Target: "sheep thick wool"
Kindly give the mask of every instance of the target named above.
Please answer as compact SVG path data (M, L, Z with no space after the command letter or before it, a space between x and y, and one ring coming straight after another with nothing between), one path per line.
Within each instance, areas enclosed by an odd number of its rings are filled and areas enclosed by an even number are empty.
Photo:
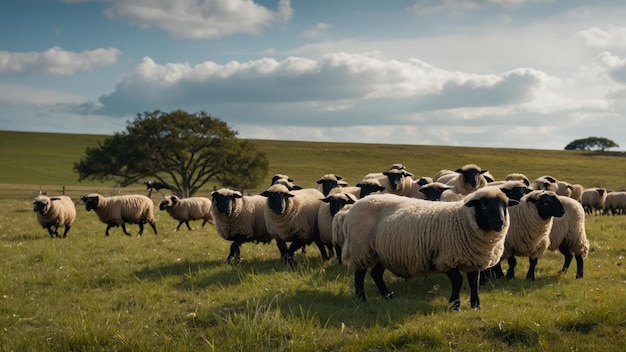
M549 250L554 251L564 244L570 253L582 256L583 258L587 256L589 249L589 242L586 235L585 224L585 212L581 204L571 198L563 196L558 197L565 209L565 213L562 217L554 219L552 228L550 232L550 241Z
M98 216L101 222L109 224L121 225L125 223L130 223L135 224L142 223L155 224L155 220L153 211L154 205L153 201L146 196L137 194L105 197L98 194L91 194L86 197L98 197L98 201L97 206L94 210Z
M325 245L333 246L332 228L333 216L331 213L331 207L330 203L333 202L341 209L347 205L355 202L356 198L353 194L349 193L336 192L327 196L326 199L330 199L329 202L321 202L318 212L318 228L320 241Z
M388 195L377 195L364 198L355 203L347 214L344 223L344 234L346 238L343 258L354 272L370 269L379 261L384 268L401 277L419 277L435 272L443 273L454 268L466 272L484 269L493 265L500 260L504 247L504 241L509 225L509 218L507 214L501 231L484 231L477 225L474 208L464 206L466 202L486 196L500 197L505 203L509 201L500 190L494 188L474 193L460 202L435 202Z
M277 214L266 205L264 212L266 226L269 232L273 237L286 242L292 241L296 237L306 244L310 244L318 234L317 218L319 207L322 202L323 194L319 191L315 189L308 189L294 190L290 191L283 185L276 184L271 186L266 192L276 192L289 193L294 196L287 199L285 211L281 214Z
M232 240L237 236L244 236L247 241L270 242L272 238L269 233L266 227L264 213L266 198L260 195L246 196L242 196L240 192L224 188L214 192L214 194L219 194L225 197L230 197L232 202L230 207L231 213L227 215L219 211L216 202L212 202L212 213L215 220L216 230L221 237L226 240ZM237 193L237 197L232 196Z
M626 192L622 191L612 192L607 194L603 207L603 214L611 213L612 215L623 214L626 209Z
M165 196L159 206L163 210L165 210L173 219L185 222L203 219L203 225L207 222L214 223L214 219L212 215L211 204L211 199L204 197L179 198L175 196Z
M447 195L442 195L442 201L454 201L459 200L464 196L473 192L481 188L486 187L488 183L486 178L482 175L488 171L483 171L480 167L474 164L467 164L453 173L445 173L435 180L450 186L452 187L446 193L453 193L461 195L456 200L454 197ZM469 178L470 175L476 175L476 186L466 182L466 174Z
M63 195L59 196L49 197L45 195L38 195L34 200L34 211L36 211L36 217L39 225L48 230L51 237L55 234L58 235L57 231L59 227L64 226L65 230L63 236L65 237L76 218L76 211L75 206L71 198Z
M510 226L505 241L503 258L508 258L512 256L526 256L532 259L537 259L543 256L549 245L550 241L549 237L554 218L542 219L539 215L536 205L528 200L531 196L535 199L539 199L544 192L542 191L535 191L522 198L519 204L509 208Z

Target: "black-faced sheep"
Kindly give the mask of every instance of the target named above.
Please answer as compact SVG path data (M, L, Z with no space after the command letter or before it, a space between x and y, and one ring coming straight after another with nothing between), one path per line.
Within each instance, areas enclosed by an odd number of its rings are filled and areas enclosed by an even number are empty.
M347 205L355 203L357 199L352 193L334 192L323 198L318 213L318 221L319 237L322 244L325 245L328 251L329 257L333 257L333 248L337 255L338 260L341 264L341 249L340 245L334 245L333 242L332 226L333 218L337 212Z
M460 309L459 295L463 280L461 272L466 272L471 291L470 306L477 309L480 305L478 294L478 271L490 267L500 260L509 223L507 208L510 200L496 187L488 187L474 192L461 202L434 202L385 194L368 196L356 202L346 214L343 226L346 239L343 251L343 259L355 273L355 289L357 297L365 300L364 281L367 270L371 268L371 274L383 298L393 298L393 293L388 290L382 275L386 268L397 276L406 278L423 276L433 273L446 273L452 285L452 293L449 300L452 309Z
M594 187L585 189L582 194L582 198L581 202L584 209L587 214L601 214L607 194L607 190L603 188Z
M522 197L520 204L509 208L510 220L510 226L505 241L505 245L502 259L506 259L508 263L508 269L506 275L507 280L515 277L516 256L527 256L530 264L526 277L527 280L535 280L535 269L539 258L541 258L548 247L550 242L549 238L554 219L563 216L565 210L555 192L535 190ZM499 262L492 269L496 277L504 276Z
M582 202L582 194L584 190L584 187L580 184L573 184L572 187L572 194L569 196L572 198L578 201L578 202Z
M232 242L226 262L241 261L240 248L243 243L251 242L260 243L267 243L271 242L272 238L268 231L265 223L264 210L266 202L266 198L260 195L244 196L239 191L224 188L211 192L212 202L212 212L215 222L217 232L224 239Z
M618 191L616 192L609 192L606 196L603 207L603 214L606 215L608 214L617 215L623 214L626 209L626 191Z
M207 222L214 223L214 221L211 210L211 200L204 197L200 197L180 198L174 195L170 196L166 196L159 202L159 209L163 211L164 210L174 219L179 221L176 232L184 222L190 231L191 229L189 222L190 221L203 219L202 228Z
M40 226L47 230L51 238L58 237L66 237L76 217L76 211L75 206L70 197L64 195L51 197L44 195L38 195L33 202L33 211L36 212L36 217ZM59 235L58 230L61 226L64 226L63 236Z
M125 223L138 224L139 228L138 236L142 235L144 228L144 224L148 223L152 228L156 235L157 231L155 224L155 220L153 212L154 204L152 200L146 196L136 194L105 197L95 193L80 197L85 204L87 211L94 210L102 223L108 224L104 235L109 236L109 231L111 227L121 226L123 231L127 236L132 235L126 231Z
M474 164L467 164L452 173L447 173L434 180L451 186L451 189L443 193L448 193L448 192L460 195L462 197L454 198L447 198L443 194L441 201L454 201L458 200L464 196L488 185L488 183L483 174L487 173L488 170L483 170L478 166Z
M537 178L532 182L531 187L536 190L546 190L551 191L556 193L558 189L557 181L554 177L547 175Z
M558 249L564 255L564 264L561 271L566 272L574 256L576 258L577 266L576 278L583 278L584 266L583 259L587 256L589 249L589 242L586 235L585 222L585 212L581 204L572 198L562 196L558 196L560 201L565 209L565 214L561 217L553 219L553 225L550 234L550 243L548 250L554 251Z
M317 189L322 192L325 197L329 194L331 190L340 187L344 187L338 183L344 178L334 174L326 174L316 181L319 188Z
M557 186L557 190L555 194L563 196L571 197L573 189L573 187L570 183L563 181L558 181L556 182Z
M271 186L265 191L260 194L268 199L264 210L265 221L268 231L276 240L282 256L283 263L293 265L295 264L293 257L295 252L304 245L315 242L325 260L329 258L319 238L319 232L317 222L317 218L319 207L322 202L323 195L320 191L311 188L291 191L283 185L277 184ZM292 242L288 249L286 242Z
M505 182L506 181L522 181L526 186L530 186L530 181L528 178L528 177L521 173L511 173L504 177Z
M385 188L385 192L398 195L406 195L411 189L413 182L412 178L413 174L403 169L395 168L391 168L390 170L380 173L367 174L361 182L373 179L378 181Z

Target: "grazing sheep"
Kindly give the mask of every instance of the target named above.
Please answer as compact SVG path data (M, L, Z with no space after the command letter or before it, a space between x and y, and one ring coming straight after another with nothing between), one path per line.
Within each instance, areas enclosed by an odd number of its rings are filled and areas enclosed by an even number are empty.
M487 181L483 175L489 170L483 170L478 166L474 164L467 164L458 169L453 173L449 173L442 176L434 181L450 185L452 188L446 192L450 192L458 194L463 196L473 192L480 188L487 186Z
M388 290L383 278L384 269L388 269L397 276L406 278L423 276L433 273L446 273L452 285L452 293L449 300L452 309L460 309L459 295L463 280L461 272L466 272L471 291L470 306L477 309L480 305L478 294L478 270L486 269L500 260L509 223L509 217L506 207L511 201L496 187L488 187L474 192L461 202L433 202L384 194L368 196L356 202L347 213L343 223L345 239L343 259L355 273L355 289L357 297L365 300L364 281L367 270L371 268L371 275L384 299L393 298L393 293Z
M527 280L535 280L535 269L538 261L543 255L550 243L549 238L554 218L563 217L565 210L558 197L554 192L535 190L522 197L519 204L509 209L510 221L510 226L506 236L502 259L506 259L508 263L508 269L506 275L507 280L515 277L516 256L528 256L530 265L526 276ZM492 270L497 278L504 277L499 261Z
M266 201L266 198L260 195L247 196L243 196L241 192L225 188L211 192L212 202L212 213L215 220L216 229L219 235L224 239L232 242L226 262L230 264L234 261L238 262L241 260L240 253L240 248L243 243L251 242L258 243L267 243L271 242L272 238L267 229L265 222L264 210Z
M530 180L524 174L518 173L510 173L512 174L508 174L504 179L506 181L520 181L524 182L526 186L530 186Z
M587 214L601 214L607 194L606 189L597 187L585 189L582 194L582 199L581 203L584 209Z
M322 192L324 196L327 196L333 188L341 187L338 182L344 178L334 174L326 174L316 181L319 190Z
M329 257L333 257L333 249L336 251L339 263L341 263L341 249L340 245L335 245L333 242L332 225L335 214L345 206L354 203L357 199L353 194L349 193L335 192L323 198L318 211L318 222L319 236L321 243L327 247L328 251Z
M125 235L129 236L132 235L126 231L125 223L139 224L139 229L138 236L142 235L144 228L144 224L147 223L151 226L155 234L157 233L153 211L154 204L152 200L146 196L137 194L104 197L96 193L83 196L80 199L85 203L87 211L94 210L102 223L108 224L104 235L109 236L109 231L111 227L121 226Z
M562 217L553 219L553 225L550 234L550 243L548 250L555 251L557 248L564 256L564 264L561 271L566 272L574 255L577 263L577 267L576 278L582 278L584 270L583 263L583 259L587 256L589 249L589 242L586 235L585 224L585 212L581 204L575 200L568 197L558 196L559 200L565 209L565 213Z
M269 233L276 239L284 264L296 265L293 259L295 251L304 245L315 242L325 260L329 258L319 238L319 232L317 224L317 215L323 194L315 189L290 190L282 185L276 184L271 186L265 191L260 194L268 199L264 208L265 223ZM292 242L288 249L285 242Z
M572 187L572 193L570 197L576 200L581 203L582 201L582 194L584 190L584 188L582 185L578 184L573 184Z
M203 219L202 228L207 222L214 223L214 221L211 210L211 200L204 197L200 197L180 198L174 195L171 196L166 196L160 201L159 208L161 211L166 210L169 215L174 219L179 221L176 232L184 222L190 231L191 229L189 221Z
M36 217L40 226L47 230L51 238L58 237L66 237L76 217L76 211L75 206L71 198L64 195L50 197L42 194L35 197L33 204L33 211L36 212ZM58 230L60 226L64 226L64 232L62 236L59 235Z
M606 196L603 207L603 214L605 215L609 213L609 212L613 215L623 214L626 209L626 192L622 191L616 192L609 192Z
M554 178L550 176L541 176L543 177L536 178L533 182L531 186L533 189L538 190L546 190L551 191L556 193L558 189L557 180Z
M573 187L570 183L563 181L558 181L556 182L557 186L557 190L555 194L563 196L571 197L573 189Z

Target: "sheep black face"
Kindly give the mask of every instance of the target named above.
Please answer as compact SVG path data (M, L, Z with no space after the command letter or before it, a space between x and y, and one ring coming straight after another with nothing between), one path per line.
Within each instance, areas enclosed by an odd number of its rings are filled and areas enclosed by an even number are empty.
M162 199L160 203L159 204L159 208L160 210L164 210L167 208L171 207L177 203L178 199L176 196L171 196L169 199L167 198Z
M528 201L534 203L538 210L539 216L543 219L547 219L551 217L562 217L565 213L565 209L555 194L544 193L537 199L533 197L529 198Z
M444 187L442 186L438 187L434 185L425 185L419 189L419 192L423 193L425 195L425 199L431 201L439 201L441 196L444 191L450 188L451 187Z
M383 192L385 189L385 187L379 184L370 183L366 182L361 182L356 185L356 186L360 188L359 197L360 198L362 198L373 193L378 192Z
M488 171L489 170L482 170L474 168L470 168L466 169L457 169L456 172L459 173L463 175L463 179L465 184L470 186L472 187L468 187L468 189L472 189L476 188L478 184L479 178L482 174Z
M329 194L330 191L338 186L338 181L344 179L340 176L334 175L326 175L320 179L316 181L317 184L321 184L322 186L322 192L325 196Z
M91 197L87 196L82 196L81 199L85 204L87 212L92 210L97 209L99 198L96 196Z
M498 197L483 197L479 199L473 199L467 202L465 206L475 208L475 218L478 225L483 231L493 231L500 232L504 227L507 216L507 205L517 204L517 202L510 199L508 204L502 199Z
M404 177L409 176L413 176L412 174L403 170L393 169L391 169L391 170L383 172L383 175L386 175L388 178L391 186L394 191L397 191L400 187L403 181Z
M39 213L43 215L47 213L48 209L48 205L46 202L36 201L34 202L33 203L33 211Z
M226 195L220 193L215 190L212 194L212 201L216 206L218 211L226 216L231 216L234 212L236 205L235 198L242 198L242 194L238 192L233 192L232 194Z
M333 195L320 199L324 202L329 203L330 213L331 217L332 217L347 204L352 204L356 201L352 195L346 194L341 195L337 195L335 196Z
M501 188L502 192L510 199L513 199L519 202L523 196L531 192L533 190L527 187L514 187L512 188Z
M290 193L276 192L264 191L261 195L268 198L267 204L269 208L277 214L282 215L286 210L289 198L293 197L294 195Z
M421 177L418 181L417 179L417 183L419 186L423 186L430 183L430 181L424 177Z

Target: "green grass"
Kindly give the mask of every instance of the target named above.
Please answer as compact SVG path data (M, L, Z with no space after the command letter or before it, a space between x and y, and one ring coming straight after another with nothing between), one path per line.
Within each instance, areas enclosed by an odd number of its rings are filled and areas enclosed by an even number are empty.
M396 295L392 301L381 300L369 275L364 283L369 302L360 302L354 296L351 273L334 261L322 261L314 245L296 256L299 265L294 269L281 265L275 245L243 244L242 251L243 262L234 266L224 264L230 244L218 237L213 226L200 227L200 222L191 223L194 230L173 231L178 224L163 212L156 210L158 236L148 227L141 238L124 236L119 228L112 228L110 237L104 237L105 225L79 203L77 219L67 239L50 239L46 231L38 226L31 208L32 194L40 188L52 191L65 184L71 196L96 188L104 193L145 192L145 188L112 189L110 184L78 184L70 168L90 143L96 143L102 136L63 136L73 149L57 144L58 135L24 133L7 144L7 132L0 132L2 169L0 189L0 349L4 351L318 351L454 350L459 351L622 351L626 337L626 272L624 268L626 216L588 216L586 225L591 247L583 279L575 280L575 267L561 275L562 255L549 251L539 262L536 282L522 280L529 264L522 258L518 259L518 280L493 282L481 288L482 310L469 310L469 290L466 283L461 291L462 311L446 311L450 287L445 275L435 274L425 278L403 280L386 273L386 281ZM516 170L532 177L546 174L591 186L595 183L615 189L625 186L625 158L556 151L376 145L258 141L271 160L271 173L287 173L307 187L327 171L341 174L352 184L364 173L384 169L395 162L401 162L418 175L432 175L440 168L454 168L470 161L490 170L497 177ZM17 159L32 159L43 145L57 145L63 153L46 150L52 157L38 159L36 167ZM162 194L153 192L152 199L158 201ZM129 225L131 233L138 227Z

